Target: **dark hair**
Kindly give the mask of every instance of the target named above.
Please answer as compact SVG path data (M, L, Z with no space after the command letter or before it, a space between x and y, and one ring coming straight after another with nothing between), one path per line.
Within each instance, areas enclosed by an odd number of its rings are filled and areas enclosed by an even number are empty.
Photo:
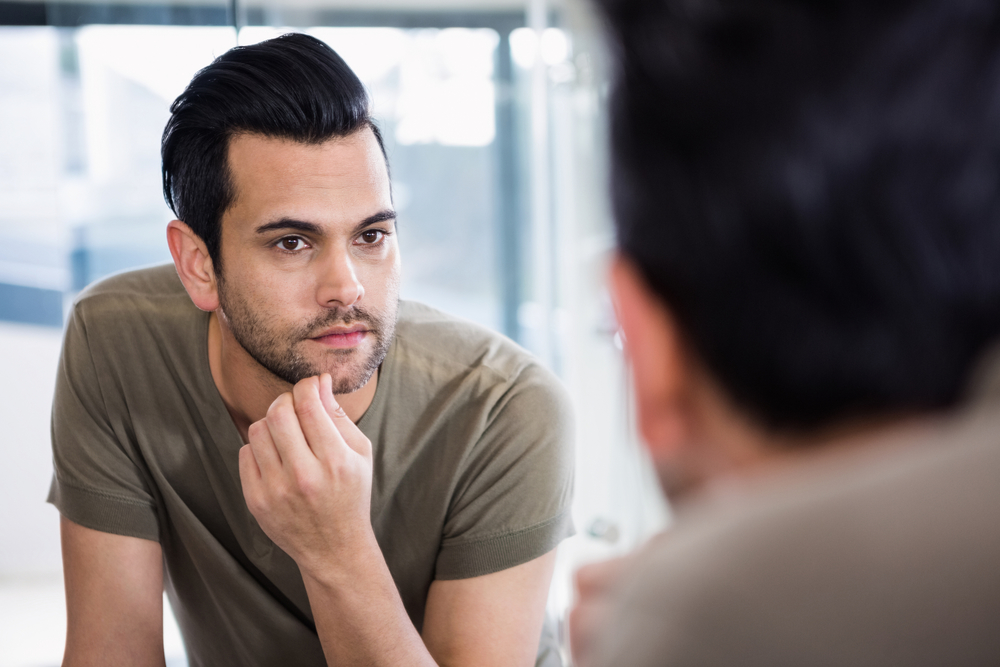
M292 33L254 45L233 48L199 71L170 108L171 116L165 128L161 146L164 197L176 216L204 240L217 272L221 272L220 251L220 221L235 196L227 161L229 141L235 134L250 133L314 144L370 127L385 157L382 137L370 114L367 90L342 58L325 43L308 35Z
M961 396L975 363L1000 333L1000 5L993 0L892 1L600 0L611 34L616 73L611 97L612 193L620 250L637 264L650 286L668 304L697 354L735 402L769 428L806 431L851 418L911 413L949 407Z

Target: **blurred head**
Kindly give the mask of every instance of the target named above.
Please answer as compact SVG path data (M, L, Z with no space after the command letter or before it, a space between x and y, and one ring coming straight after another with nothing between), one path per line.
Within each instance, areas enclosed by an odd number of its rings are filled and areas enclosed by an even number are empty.
M812 433L846 421L943 410L957 401L976 361L1000 331L1000 6L990 0L891 1L599 0L611 34L616 67L611 103L612 187L618 242L623 262L654 299L684 345L731 402L754 422L773 432Z
M231 335L245 354L236 358L288 384L325 372L332 374L335 394L351 393L364 386L382 361L391 342L397 314L400 266L388 169L381 137L370 117L367 93L359 80L334 51L320 41L302 34L291 34L252 46L234 48L200 71L175 103L162 140L164 193L179 218L168 225L168 238L177 270L196 306L217 313L224 334Z

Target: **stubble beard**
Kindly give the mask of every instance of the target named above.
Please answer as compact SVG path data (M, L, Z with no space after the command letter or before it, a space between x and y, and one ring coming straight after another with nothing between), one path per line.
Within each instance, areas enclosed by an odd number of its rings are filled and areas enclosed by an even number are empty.
M398 298L393 303L393 307L385 313L376 314L360 307L330 309L307 324L287 333L280 332L239 293L229 291L220 275L217 284L221 311L235 340L257 363L277 378L292 385L305 378L329 372L333 378L333 394L350 394L362 388L382 363L393 340L398 308ZM363 323L375 341L370 353L364 359L355 359L362 353L357 348L345 349L329 348L324 353L325 358L334 358L334 368L324 368L309 361L297 347L301 342L318 335L336 324L348 325ZM352 365L346 375L336 371Z

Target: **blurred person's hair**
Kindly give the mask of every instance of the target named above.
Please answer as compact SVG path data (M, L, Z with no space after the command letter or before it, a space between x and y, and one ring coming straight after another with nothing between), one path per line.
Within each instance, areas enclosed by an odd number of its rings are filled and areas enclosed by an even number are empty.
M163 134L161 148L164 198L178 218L186 223L205 243L216 271L221 273L220 242L222 216L236 196L228 164L228 147L232 136L247 133L317 145L334 137L343 137L370 127L385 157L383 139L370 114L370 100L362 83L339 55L322 41L307 35L292 33L253 45L232 48L196 74L184 92L170 106L171 115Z
M844 419L928 411L951 406L961 395L975 362L1000 332L1000 3L989 0L886 1L598 0L611 30L616 67L611 103L612 189L619 247L673 312L688 343L734 402L768 428L803 431L823 427Z

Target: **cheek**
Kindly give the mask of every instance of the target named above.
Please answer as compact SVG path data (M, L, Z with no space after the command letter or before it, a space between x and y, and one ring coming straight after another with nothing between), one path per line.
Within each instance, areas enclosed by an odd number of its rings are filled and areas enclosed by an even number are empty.
M239 291L244 301L257 312L269 319L297 309L300 304L311 304L315 291L315 283L306 276L299 274L268 270L258 262L247 262L241 269L238 279Z
M398 251L393 247L387 254L385 258L378 262L364 265L358 267L358 277L366 291L366 296L370 302L394 301L399 291L401 276L401 264Z

